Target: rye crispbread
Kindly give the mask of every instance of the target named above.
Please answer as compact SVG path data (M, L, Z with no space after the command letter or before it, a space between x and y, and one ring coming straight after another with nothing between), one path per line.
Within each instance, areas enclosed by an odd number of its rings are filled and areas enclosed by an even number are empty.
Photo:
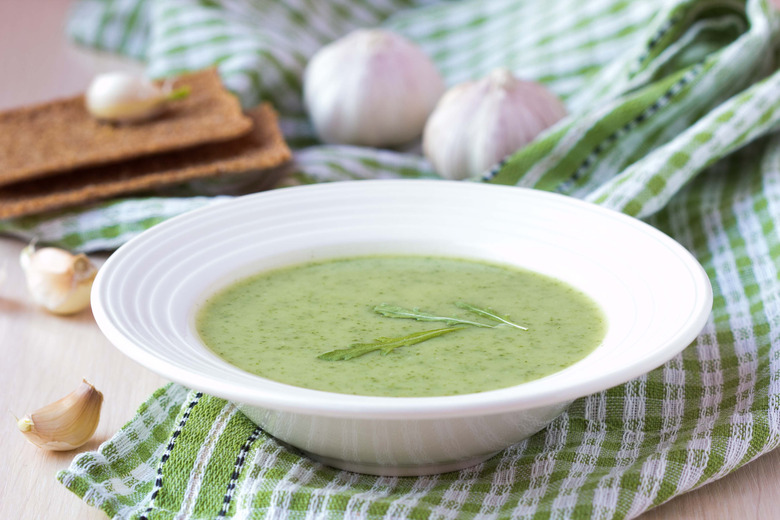
M247 135L230 141L205 145L111 164L84 168L56 176L0 187L0 219L33 214L99 200L122 194L133 193L204 177L261 170L280 165L289 159L290 152L278 128L276 114L269 105L264 104L248 112L249 119L253 123L251 132Z
M189 85L191 92L187 98L171 103L166 111L155 119L137 124L117 125L98 121L87 112L82 95L0 113L0 186L56 174L82 167L116 162L212 142L229 140L247 134L252 126L251 120L243 114L238 99L224 88L215 68L177 77L173 86Z

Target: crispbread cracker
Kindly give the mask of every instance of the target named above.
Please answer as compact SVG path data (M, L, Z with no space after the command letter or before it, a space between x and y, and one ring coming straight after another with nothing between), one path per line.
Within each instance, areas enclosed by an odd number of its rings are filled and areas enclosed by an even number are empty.
M33 214L125 194L178 183L189 180L226 174L247 172L278 166L289 159L290 152L278 128L276 115L270 105L264 104L247 113L254 124L250 134L231 141L216 143L118 163L87 168L52 177L7 186L0 188L0 218L5 218Z
M251 120L243 114L238 100L223 87L216 70L209 69L175 79L174 86L188 85L192 90L187 98L173 102L163 114L152 120L136 124L121 125L99 122L86 111L83 95L0 113L0 186L84 167L110 163L202 144L233 139L249 132L252 125Z

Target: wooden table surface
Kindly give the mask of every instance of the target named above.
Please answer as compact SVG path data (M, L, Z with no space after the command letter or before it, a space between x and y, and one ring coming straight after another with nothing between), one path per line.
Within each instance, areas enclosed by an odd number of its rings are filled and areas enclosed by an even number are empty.
M122 356L100 333L89 310L71 317L56 317L36 308L27 293L18 259L23 243L11 238L0 238L0 270L4 265L7 275L0 287L0 425L3 449L0 453L0 519L105 519L104 513L85 505L55 480L55 473L68 465L77 452L95 449L133 416L135 409L165 380ZM140 65L71 46L63 35L62 25L68 4L67 0L1 0L0 5L0 109L41 101L82 91L95 73L119 68L140 70ZM675 499L642 516L642 520L679 519L691 520L780 518L780 451L774 451L718 481ZM68 393L78 385L82 378L88 378L105 396L102 416L95 438L76 452L46 452L28 443L16 429L14 415L21 416Z

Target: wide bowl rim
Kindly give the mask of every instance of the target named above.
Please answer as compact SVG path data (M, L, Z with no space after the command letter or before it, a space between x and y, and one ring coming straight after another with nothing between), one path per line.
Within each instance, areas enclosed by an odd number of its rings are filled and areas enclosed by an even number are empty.
M568 402L619 385L655 369L678 354L696 338L707 322L713 302L712 288L705 270L687 249L661 231L640 220L610 209L563 195L529 188L439 180L413 179L363 180L300 186L251 194L215 203L174 217L152 227L127 242L108 258L99 271L92 288L92 311L98 326L111 343L132 360L173 382L245 405L269 409L310 415L368 419L373 418L393 419L462 417L510 412ZM628 223L640 229L673 250L685 263L697 288L696 303L687 326L660 348L636 362L611 371L596 379L581 381L573 380L562 387L529 393L525 390L535 381L507 388L478 393L436 397L393 397L361 396L298 388L255 376L258 386L251 388L218 378L193 373L180 363L170 362L139 346L115 325L109 315L110 301L104 293L104 287L111 276L117 276L113 266L127 255L132 255L167 228L185 223L226 205L246 203L271 197L294 197L296 193L319 191L323 197L329 190L343 190L363 186L380 189L389 183L396 187L411 183L415 186L444 183L454 190L516 191L533 197L546 198Z

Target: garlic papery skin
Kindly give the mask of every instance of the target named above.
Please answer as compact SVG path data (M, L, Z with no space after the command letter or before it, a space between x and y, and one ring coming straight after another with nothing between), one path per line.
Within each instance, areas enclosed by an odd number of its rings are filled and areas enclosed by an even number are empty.
M67 451L75 449L83 445L93 436L98 424L103 400L103 395L91 384L84 379L80 386L63 398L17 420L17 427L30 442L42 448L55 451Z
M541 84L517 79L506 69L496 69L488 76L478 81L463 83L448 90L440 100L427 122L423 136L423 152L438 173L445 178L459 180L480 175L506 157L532 141L543 131L565 117L566 110L562 102Z
M327 143L385 147L403 144L421 136L427 118L445 89L444 83L434 63L417 45L395 33L379 29L364 29L355 31L321 49L312 57L304 73L304 101L313 125L320 139Z
M64 315L77 313L89 306L91 287L98 270L84 254L75 255L62 249L51 247L36 249L33 243L21 251L20 262L25 275L28 289L35 302L51 312Z
M188 88L184 87L171 91L157 85L142 77L122 72L113 72L96 76L91 83L85 95L85 102L88 112L99 120L120 123L134 123L148 120L157 116L164 111L169 101L186 97L189 92Z

